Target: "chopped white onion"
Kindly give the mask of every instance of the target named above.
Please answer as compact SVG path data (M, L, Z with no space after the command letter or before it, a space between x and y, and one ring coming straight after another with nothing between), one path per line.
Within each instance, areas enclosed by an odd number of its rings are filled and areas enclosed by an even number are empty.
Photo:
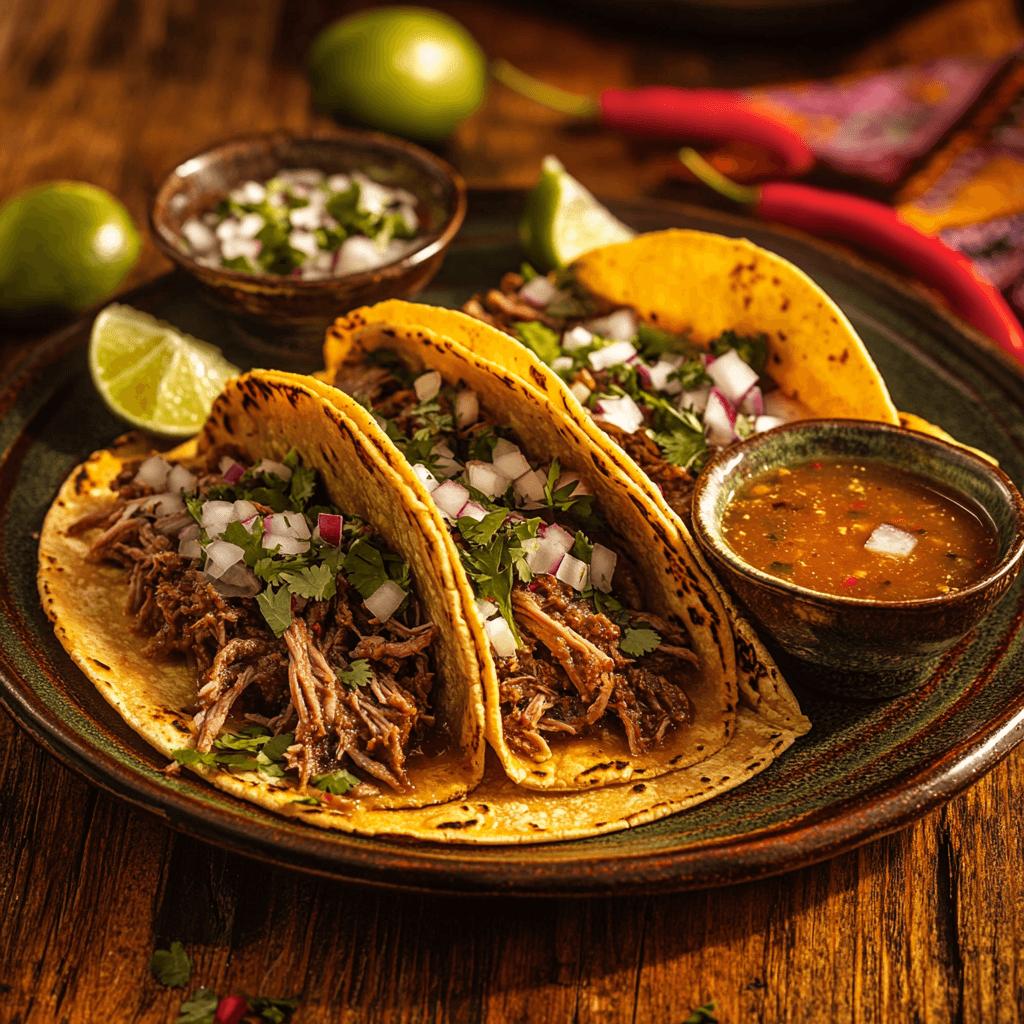
M639 321L635 312L627 308L623 308L603 317L587 321L584 326L594 334L615 341L628 341L636 337L639 327Z
M485 628L495 652L498 657L508 657L514 654L517 649L516 639L504 617L496 617L485 622Z
M547 477L543 471L538 470L523 475L515 480L513 490L518 505L527 509L539 507L544 497L545 486Z
M527 563L534 574L554 574L566 553L566 549L562 546L556 538L536 537L523 540L522 545Z
M458 518L468 517L481 522L488 514L487 509L478 503L473 501L468 501L463 507L458 514Z
M185 558L194 559L200 558L202 553L202 548L198 536L194 538L187 538L179 540L179 547L178 551L179 555Z
M738 439L735 430L735 413L728 402L716 387L711 389L704 415L705 436L709 447L726 447Z
M242 499L234 501L233 506L236 513L236 518L244 522L252 520L258 513L256 506L252 502Z
M592 333L583 326L579 325L574 327L565 333L562 339L562 347L567 351L574 351L582 347L586 347L593 343L594 337Z
M201 524L203 528L211 538L220 537L229 523L239 518L232 502L215 500L203 503L201 514Z
M273 514L265 519L265 534L269 536L303 539L308 539L310 535L310 528L303 514L295 512L284 512Z
M211 252L217 244L216 236L208 227L195 218L190 218L181 225L181 233L187 242L190 250L194 254L205 254Z
M379 249L375 241L362 235L353 235L345 240L337 251L337 259L335 265L335 273L339 275L360 273L375 269L391 261L392 257Z
M580 380L570 386L569 390L581 404L585 404L589 399L592 393L591 389Z
M449 447L446 443L442 442L433 446L432 453L435 457L435 475L447 478L456 475L462 468Z
M617 554L607 547L599 543L594 543L590 564L591 570L591 577L594 587L606 593L610 592L612 588L612 581L617 560Z
M263 202L266 197L266 189L262 184L254 180L250 180L232 190L229 194L231 199L241 205L254 205Z
M758 376L751 366L744 361L735 349L730 349L727 353L709 362L705 370L724 397L734 406L739 404L751 387L757 384Z
M212 579L219 579L233 565L242 560L245 551L237 545L220 540L214 540L206 548L207 559L205 571Z
M462 389L457 392L455 402L456 424L460 429L471 425L479 419L479 402L476 392L470 389Z
M788 396L780 389L775 389L764 395L764 414L777 417L785 422L809 418L813 415L801 402Z
M476 598L475 603L476 610L482 619L485 621L498 614L500 610L495 602L484 598Z
M519 295L524 301L538 309L542 309L563 295L548 278L539 275L519 288Z
M493 498L503 493L510 483L510 479L499 472L493 464L477 460L471 460L466 463L466 475L471 487L479 491L489 498Z
M377 619L382 622L390 618L405 599L406 593L394 580L386 580L369 598L365 599L364 604L368 611Z
M912 552L918 542L918 537L888 523L881 523L871 534L864 545L865 550L900 557L906 557Z
M706 407L712 388L711 384L703 384L692 390L682 392L676 402L676 407L682 411L689 409L695 412L703 412Z
M432 497L437 508L443 513L452 518L456 518L469 499L469 490L453 480L447 480L439 485L432 493Z
M557 491L571 483L575 483L577 485L568 493L573 497L577 498L594 493L580 480L579 474L566 470L561 473L554 486L553 491Z
M134 479L135 483L144 486L149 486L155 491L163 491L166 487L169 474L171 470L170 464L159 456L152 456L144 461L140 466Z
M654 365L647 368L651 389L655 391L664 391L670 394L679 393L682 389L681 383L677 380L669 380L670 375L678 369L680 362L680 357L667 357L663 356Z
M550 364L552 370L559 372L572 370L574 363L574 359L570 356L558 356Z
M248 567L241 563L236 563L228 568L219 579L213 580L212 585L219 594L226 597L255 597L262 588L262 584Z
M439 482L430 470L424 464L415 464L412 468L414 474L420 481L429 493L433 493L433 491L439 487Z
M578 591L586 590L589 585L590 573L590 567L586 562L575 557L570 554L565 554L555 573L556 578L566 583Z
M258 213L253 212L246 214L240 219L237 230L236 237L244 239L253 239L262 230L265 225L264 218Z
M261 249L261 243L253 238L236 237L224 239L221 245L221 254L223 259L231 260L242 257L254 262Z
M254 467L254 472L261 473L275 474L285 482L290 481L292 474L292 470L284 464L268 459L261 459Z
M550 540L559 545L563 551L568 552L575 542L575 536L567 531L558 524L551 524L541 528L544 540Z
M632 398L626 394L618 398L608 399L602 399L598 402L595 412L596 418L606 421L618 427L627 433L633 433L645 423L644 415Z
M626 363L635 357L637 353L635 348L629 341L621 340L589 353L588 360L593 370L598 371L604 370L611 366Z
M504 439L498 439L492 454L492 459L495 470L503 476L513 481L531 471L531 467L528 461L516 445Z
M416 394L420 402L426 402L436 397L440 390L442 382L441 374L437 371L430 371L415 379L413 386Z
M141 507L142 511L150 514L159 519L164 517L178 515L186 511L186 507L180 496L168 492L147 497Z
M168 491L179 495L187 491L191 491L195 488L198 477L180 464L174 466L170 471L167 477L166 487Z
M776 416L762 415L755 418L754 427L755 432L763 432L784 424L784 420Z
M267 551L275 551L280 554L287 555L296 555L308 552L310 544L309 540L288 536L277 536L269 537L264 536L261 543Z

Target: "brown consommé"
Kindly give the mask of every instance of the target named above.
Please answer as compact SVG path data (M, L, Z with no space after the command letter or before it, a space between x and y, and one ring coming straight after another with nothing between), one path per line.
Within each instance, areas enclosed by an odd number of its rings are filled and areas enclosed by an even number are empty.
M934 597L971 586L994 566L999 552L995 529L986 513L962 496L889 464L866 460L822 460L773 469L749 481L734 494L722 517L724 541L750 565L778 578L826 594L895 601Z

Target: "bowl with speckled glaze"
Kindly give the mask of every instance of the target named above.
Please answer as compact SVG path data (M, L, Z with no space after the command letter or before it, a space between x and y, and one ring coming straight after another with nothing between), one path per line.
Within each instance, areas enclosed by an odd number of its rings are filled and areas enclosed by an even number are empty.
M879 698L907 692L920 684L941 654L976 627L1007 591L1020 570L1024 547L1024 501L1009 477L988 460L967 449L924 434L883 423L851 420L817 420L792 423L756 435L713 456L697 481L693 501L693 531L714 569L783 653L783 663L807 683L847 698ZM975 584L932 597L892 601L822 593L771 575L748 564L723 538L722 517L731 499L745 483L773 469L826 458L863 460L896 467L966 498L988 514L997 536L998 551L994 566Z
M150 206L150 224L155 245L195 282L200 298L226 315L241 342L266 364L300 371L322 366L321 350L326 329L336 317L355 308L391 298L413 298L432 280L465 216L467 200L464 180L451 166L428 151L403 140L372 132L340 129L327 135L299 138L284 130L230 140L183 161L162 181ZM231 190L249 180L265 181L285 169L314 167L328 175L361 170L383 185L401 187L415 195L424 235L421 245L400 260L375 269L318 280L272 274L253 274L204 265L191 257L180 239L184 221L212 210Z

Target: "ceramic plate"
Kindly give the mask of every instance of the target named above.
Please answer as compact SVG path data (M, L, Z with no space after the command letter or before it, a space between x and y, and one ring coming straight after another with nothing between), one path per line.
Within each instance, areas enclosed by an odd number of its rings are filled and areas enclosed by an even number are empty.
M455 892L626 893L723 884L778 872L825 858L910 822L978 778L1022 738L1024 575L990 617L943 658L923 686L909 696L881 703L842 703L793 682L814 728L763 774L712 802L653 824L589 840L510 848L431 844L321 832L265 813L189 777L162 776L163 761L127 728L68 659L41 611L35 585L36 532L64 474L92 450L106 445L122 430L91 388L86 359L87 322L52 337L0 395L0 696L14 717L53 754L111 792L157 814L173 827L242 853L308 871L387 885ZM690 208L648 204L616 204L614 212L641 230L678 226L746 236L800 265L838 301L866 342L900 408L936 421L962 440L992 453L1014 480L1024 480L1024 373L926 302L834 251L758 224ZM475 290L492 285L521 259L514 226L523 195L517 193L477 193L471 200L469 217L426 301L457 306ZM125 297L128 302L170 320L192 333L231 347L228 327L192 297L187 281L167 276Z

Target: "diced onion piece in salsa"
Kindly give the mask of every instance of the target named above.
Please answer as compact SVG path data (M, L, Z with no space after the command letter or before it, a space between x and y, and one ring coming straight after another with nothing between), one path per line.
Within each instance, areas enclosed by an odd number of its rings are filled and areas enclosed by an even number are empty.
M917 537L888 523L882 523L874 529L864 545L866 550L898 557L906 557L913 551L919 541Z
M468 501L460 511L458 517L462 518L466 517L471 518L477 521L482 521L488 513L484 507L478 503L473 501Z
M527 509L539 507L543 500L546 480L546 474L538 470L527 473L515 480L513 487L514 494L519 505Z
M556 523L542 528L543 536L546 540L551 540L560 546L564 552L568 552L572 547L575 541L574 535L570 533Z
M494 498L504 492L510 482L509 478L500 473L493 464L477 460L471 460L466 463L466 475L470 486L481 492L488 498Z
M750 389L756 385L759 379L755 370L742 359L734 348L708 364L706 371L723 396L734 406L739 404Z
M525 474L531 472L531 467L528 461L517 446L504 439L499 439L495 446L492 456L493 464L496 471L510 480L517 480Z

